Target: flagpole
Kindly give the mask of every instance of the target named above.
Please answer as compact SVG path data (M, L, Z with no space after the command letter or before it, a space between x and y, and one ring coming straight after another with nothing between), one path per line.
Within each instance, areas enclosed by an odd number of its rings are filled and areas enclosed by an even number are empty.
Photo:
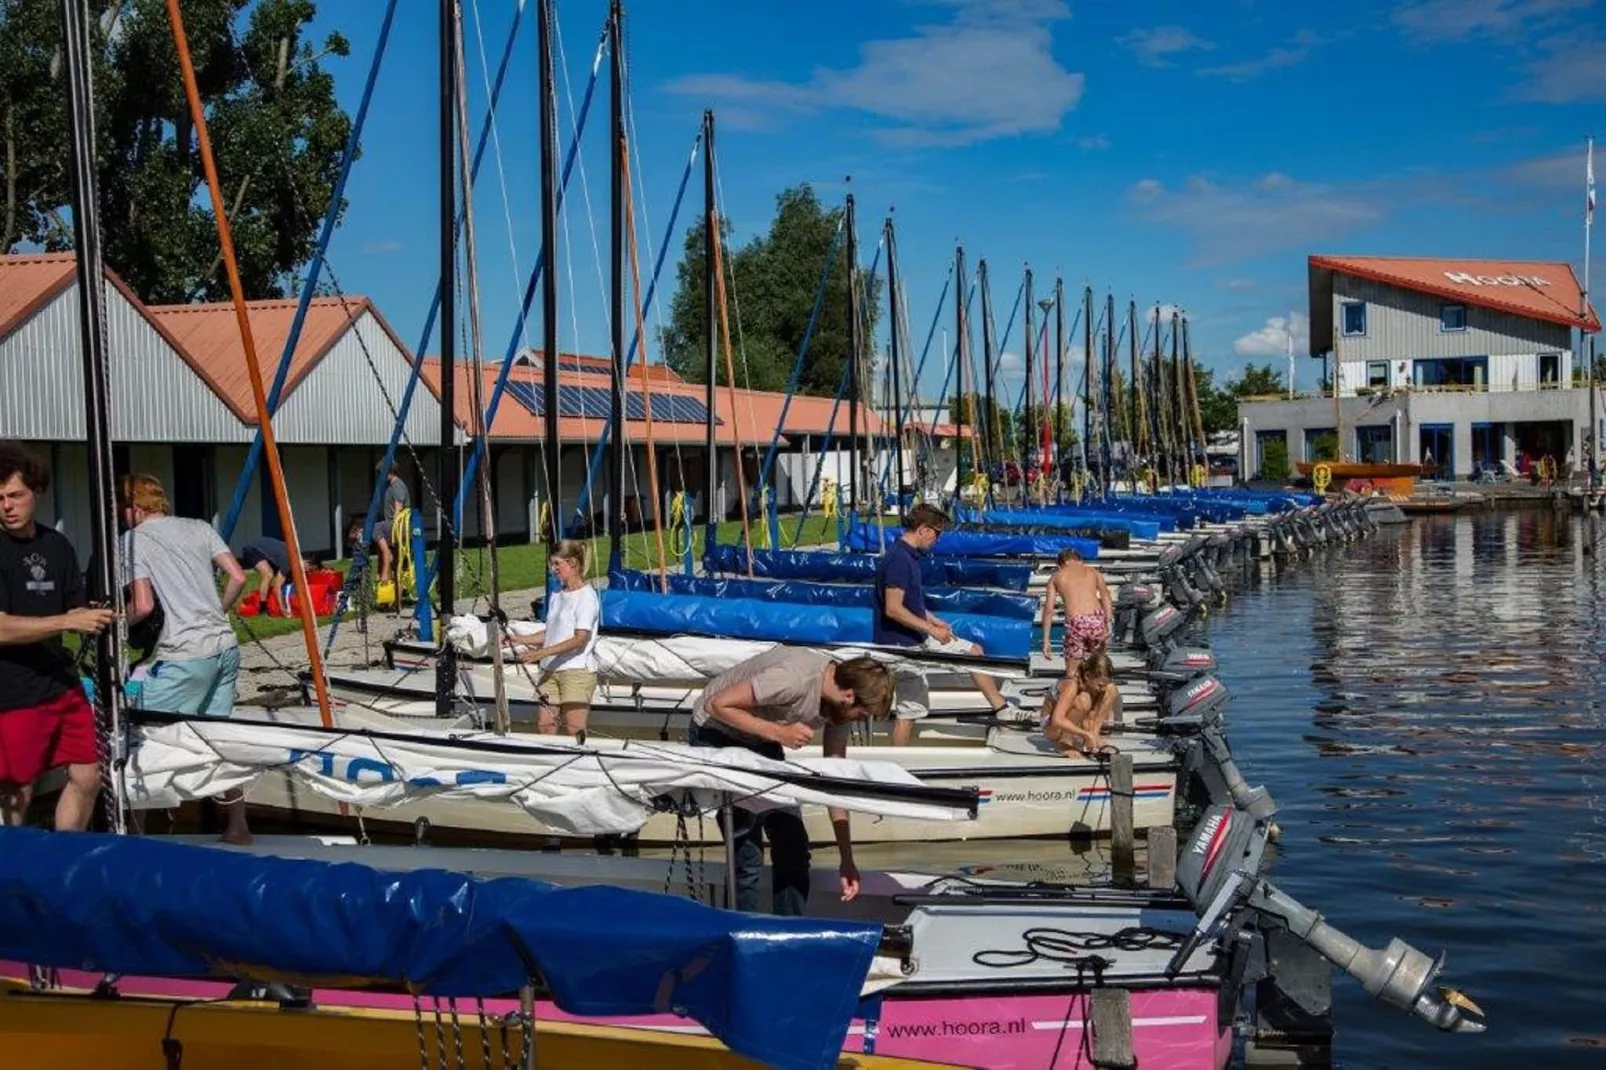
M1599 476L1598 456L1599 452L1597 406L1595 377L1594 336L1581 326L1580 335L1581 347L1586 361L1586 384L1589 394L1588 416L1589 430L1585 440L1590 451L1587 461L1588 485L1592 494L1598 484ZM1586 137L1586 206L1584 234L1583 284L1580 299L1580 319L1587 322L1589 307L1588 299L1590 283L1591 257L1590 245L1595 199L1593 167L1593 137Z

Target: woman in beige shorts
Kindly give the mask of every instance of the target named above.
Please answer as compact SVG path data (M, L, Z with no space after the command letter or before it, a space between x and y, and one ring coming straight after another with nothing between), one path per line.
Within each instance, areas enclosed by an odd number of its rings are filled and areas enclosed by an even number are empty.
M550 559L549 568L560 588L551 595L546 615L546 629L527 642L514 644L523 648L517 659L522 663L539 665L542 673L537 687L541 702L537 719L537 732L556 735L560 712L564 723L563 731L584 743L588 711L597 686L597 663L594 651L600 626L601 606L597 590L585 582L588 546L582 542L567 540L560 543Z

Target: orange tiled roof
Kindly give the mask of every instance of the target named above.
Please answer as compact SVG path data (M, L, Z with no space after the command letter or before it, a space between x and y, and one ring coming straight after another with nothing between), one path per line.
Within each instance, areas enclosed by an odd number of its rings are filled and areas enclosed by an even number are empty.
M234 306L228 302L205 304L153 306L148 310L156 322L172 334L192 366L245 424L256 424L256 412ZM408 352L366 296L349 296L312 299L292 360L280 403L287 399L352 324L368 310L404 354ZM264 386L269 386L293 322L297 301L288 299L247 302L247 311Z
M0 256L0 338L4 338L34 315L41 307L73 281L75 257L70 253L51 254L24 254Z
M731 414L732 391L720 386L716 395L715 443L728 447L734 444L733 427L739 429L743 446L767 445L780 422L785 395L777 392L734 390L735 421ZM544 420L513 399L504 397L490 432L493 440L539 440L545 437ZM824 435L828 430L833 399L796 394L788 410L782 435ZM706 425L653 419L652 436L655 444L696 446L705 442ZM606 423L604 418L561 417L558 431L565 443L598 442ZM457 382L454 404L459 425L468 428L472 410L469 370L463 363L455 366ZM677 380L673 382L652 382L649 389L653 397L679 396L704 401L704 386ZM560 371L559 385L609 389L610 376ZM543 380L538 368L521 361L509 373L509 382L524 382L538 389ZM426 386L439 397L440 365L436 357L426 357L420 374ZM640 445L646 441L646 421L632 420L626 422L626 438ZM483 365L482 395L488 400L500 367L495 363ZM860 412L865 435L881 434L881 423L872 412ZM847 409L838 410L835 433L839 440L847 438ZM640 381L634 369L625 388L627 395L642 395Z
M1579 315L1581 288L1570 266L1564 262L1313 255L1308 259L1311 269L1325 269L1474 305L1593 332L1600 330L1600 321L1592 306L1584 316Z

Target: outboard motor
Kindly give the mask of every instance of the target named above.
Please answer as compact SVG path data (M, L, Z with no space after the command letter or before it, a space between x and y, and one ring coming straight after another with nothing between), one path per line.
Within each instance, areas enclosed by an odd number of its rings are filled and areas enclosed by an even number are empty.
M1169 603L1165 603L1143 616L1137 625L1136 644L1140 648L1152 650L1160 647L1166 643L1169 638L1185 627L1191 618L1191 612L1186 612Z
M1157 591L1147 584L1129 583L1123 585L1116 597L1113 610L1111 646L1132 646L1137 640L1139 622L1144 611L1153 606L1158 597Z
M1190 584L1184 575L1182 566L1185 560L1184 549L1173 544L1161 552L1158 563L1159 575L1165 587L1166 593L1172 602L1180 606L1194 606L1202 604L1205 599L1203 593Z
M1183 754L1179 781L1199 788L1204 800L1211 805L1230 803L1260 820L1269 820L1277 811L1276 804L1265 787L1251 788L1236 765L1226 740L1217 723L1207 723L1189 743Z
M1179 647L1170 646L1151 650L1146 660L1149 679L1157 684L1175 686L1189 683L1199 676L1216 671L1217 663L1211 650L1201 647Z
M1198 586L1218 595L1225 591L1225 583L1210 561L1209 540L1206 536L1196 536L1189 540L1187 557L1189 569Z
M1260 875L1267 837L1266 823L1230 806L1213 806L1205 813L1178 859L1177 886L1200 916L1195 929L1173 955L1165 969L1166 977L1175 978L1202 943L1240 943L1251 938L1244 930L1246 909L1262 924L1282 929L1361 983L1369 994L1446 1032L1483 1033L1482 1009L1464 994L1435 984L1446 963L1444 954L1435 960L1396 937L1382 950L1371 949L1326 923L1320 914L1303 905Z
M1225 706L1230 695L1224 684L1214 675L1205 675L1183 686L1177 687L1161 697L1161 714L1155 723L1157 728L1173 731L1199 731L1221 724Z

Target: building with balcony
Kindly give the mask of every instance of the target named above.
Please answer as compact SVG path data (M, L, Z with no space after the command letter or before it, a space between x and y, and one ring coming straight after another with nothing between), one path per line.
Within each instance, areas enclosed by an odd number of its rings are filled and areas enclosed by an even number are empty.
M1251 475L1261 472L1269 443L1282 442L1291 463L1338 458L1373 463L1423 463L1433 475L1466 477L1478 469L1550 457L1559 464L1581 459L1591 434L1589 392L1574 374L1584 366L1575 341L1601 329L1595 310L1587 306L1572 268L1567 263L1316 255L1308 259L1310 357L1323 360L1322 396L1240 404L1242 470ZM1594 442L1606 437L1606 406L1597 401Z

